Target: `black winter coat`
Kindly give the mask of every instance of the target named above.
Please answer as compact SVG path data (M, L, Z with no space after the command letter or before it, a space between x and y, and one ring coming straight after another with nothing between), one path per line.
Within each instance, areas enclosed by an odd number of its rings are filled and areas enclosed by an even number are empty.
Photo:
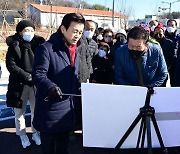
M93 58L92 62L93 70L93 74L91 76L90 82L93 82L94 79L96 82L97 83L108 84L112 84L113 80L113 74L112 63L110 59L109 58L109 54L107 57L103 58L99 57L99 55L97 55Z
M47 97L49 89L55 85L59 86L62 93L69 94L80 94L80 82L86 82L89 77L90 73L91 63L90 55L87 47L82 40L78 41L75 60L74 67L71 66L69 50L63 35L60 31L58 31L52 35L49 40L38 47L35 57L34 61L33 70L33 80L35 84L37 89L36 94L36 104L34 114L33 125L35 129L41 132L52 133L56 133L70 130L74 129L75 123L77 117L76 113L79 114L80 97L76 98L77 97L63 96L59 99L51 99L47 101L43 100Z
M175 55L175 49L173 45L173 42L171 40L164 37L161 41L160 43L161 49L162 47L163 55L164 55L168 70L169 69L170 69L174 55Z
M24 41L19 34L16 33L15 35L9 36L6 40L7 45L9 46L8 49L6 57L6 66L8 70L10 73L9 79L8 90L6 95L7 99L6 98L6 103L8 107L14 107L21 108L22 106L22 102L21 97L23 88L26 83L27 78L32 72L32 65L34 58L34 53L38 45L44 42L45 41L42 37L35 35L32 41L30 42Z

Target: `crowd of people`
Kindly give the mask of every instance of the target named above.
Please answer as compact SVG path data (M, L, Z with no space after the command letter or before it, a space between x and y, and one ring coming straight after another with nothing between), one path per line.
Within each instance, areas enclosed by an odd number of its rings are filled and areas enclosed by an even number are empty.
M23 148L28 148L31 144L26 134L25 113L27 101L30 103L31 111L32 140L34 140L37 145L41 145L42 154L67 154L69 138L70 133L76 129L82 129L81 98L78 96L81 95L81 83L89 83L112 84L138 86L155 87L166 86L169 75L171 86L180 86L180 53L180 35L177 31L177 21L172 19L167 22L167 27L155 20L151 21L148 25L141 24L132 28L128 32L122 28L115 32L111 29L105 29L98 27L97 23L92 20L85 20L81 14L75 13L69 13L64 16L61 24L56 32L50 36L49 40L46 41L40 36L35 35L35 28L34 24L27 20L23 20L18 23L16 29L16 34L9 36L6 40L8 47L6 58L6 66L10 74L7 95L7 106L14 108L15 114L15 119L16 133L20 138Z

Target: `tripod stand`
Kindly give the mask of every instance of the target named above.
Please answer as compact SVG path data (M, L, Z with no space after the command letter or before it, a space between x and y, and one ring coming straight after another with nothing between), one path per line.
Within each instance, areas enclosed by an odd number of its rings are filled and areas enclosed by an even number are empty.
M154 124L155 131L159 141L161 148L163 151L163 153L167 154L168 152L164 145L160 132L158 127L157 122L155 118L155 112L154 108L150 106L150 100L151 96L154 92L153 88L151 87L149 87L147 93L145 103L145 104L141 109L140 107L140 112L137 116L136 118L128 129L120 140L116 146L113 150L113 153L117 152L121 146L124 142L135 127L141 119L141 121L140 128L137 143L136 148L139 148L140 140L141 142L141 148L144 148L144 144L146 131L147 131L147 140L148 154L152 154L152 148L151 131L151 124L150 120L152 120L153 126Z

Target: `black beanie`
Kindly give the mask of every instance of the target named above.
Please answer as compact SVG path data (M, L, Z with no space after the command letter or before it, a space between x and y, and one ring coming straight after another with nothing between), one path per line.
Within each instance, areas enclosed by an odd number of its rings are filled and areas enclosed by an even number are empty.
M32 27L35 31L35 27L33 23L27 20L23 20L19 22L16 27L16 31L18 32L22 32L23 29L27 27Z

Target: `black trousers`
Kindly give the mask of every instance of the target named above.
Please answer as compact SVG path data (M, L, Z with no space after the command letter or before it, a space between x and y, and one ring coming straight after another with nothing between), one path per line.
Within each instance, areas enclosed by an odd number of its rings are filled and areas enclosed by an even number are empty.
M41 144L42 154L68 154L68 150L69 136L69 131L67 131L65 132L57 133L53 134L40 132L41 142Z

